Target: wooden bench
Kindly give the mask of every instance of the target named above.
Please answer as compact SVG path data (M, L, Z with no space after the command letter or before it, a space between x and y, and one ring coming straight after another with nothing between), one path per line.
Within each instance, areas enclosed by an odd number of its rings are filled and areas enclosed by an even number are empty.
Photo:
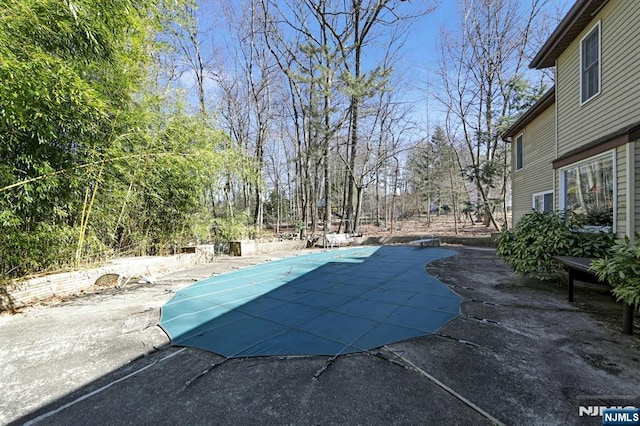
M335 245L339 247L343 244L348 244L354 241L354 238L348 234L344 233L337 234L325 234L325 247L330 246L332 249Z
M418 240L411 241L410 244L420 245L420 247L435 247L440 246L441 240L439 237L430 237L428 238L422 238Z
M595 259L591 258L562 256L554 256L553 258L564 266L568 272L568 298L569 302L574 302L574 279L584 282L598 284L609 285L609 283L598 280L596 273L590 266L591 262ZM628 334L633 334L633 307L627 303L623 303L623 333Z

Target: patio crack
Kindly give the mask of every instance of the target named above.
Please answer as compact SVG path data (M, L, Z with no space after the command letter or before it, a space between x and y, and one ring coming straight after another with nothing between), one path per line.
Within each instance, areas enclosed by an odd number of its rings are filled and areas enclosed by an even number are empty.
M490 414L468 399L418 366L408 359L387 346L383 346L384 349L388 351L400 360L407 366L415 371L457 399L482 416L494 425L503 426L505 425Z

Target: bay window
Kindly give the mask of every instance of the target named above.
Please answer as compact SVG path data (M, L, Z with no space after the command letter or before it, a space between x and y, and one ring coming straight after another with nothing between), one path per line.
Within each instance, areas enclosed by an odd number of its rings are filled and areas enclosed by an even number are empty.
M604 155L598 156L560 169L560 208L582 215L586 226L607 227L613 227L614 223L615 195L615 156L612 151Z

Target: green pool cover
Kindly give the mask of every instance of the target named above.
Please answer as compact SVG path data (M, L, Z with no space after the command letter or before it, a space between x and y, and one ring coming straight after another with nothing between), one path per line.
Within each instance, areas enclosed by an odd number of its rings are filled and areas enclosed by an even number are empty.
M338 355L365 351L398 341L434 333L460 313L461 298L436 279L425 272L425 264L435 260L454 255L453 251L437 248L424 249L404 246L350 248L303 255L271 262L206 279L179 291L162 309L160 325L177 346L195 347L229 357L284 355Z

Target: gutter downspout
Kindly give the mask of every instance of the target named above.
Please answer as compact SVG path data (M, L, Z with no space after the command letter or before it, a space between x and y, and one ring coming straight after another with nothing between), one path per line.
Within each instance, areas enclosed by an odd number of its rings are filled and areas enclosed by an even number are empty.
M555 100L554 105L555 123L555 158L557 159L559 155L559 145L558 106L559 102L558 95L558 62L556 57L555 63L554 74L554 92ZM558 185L558 173L561 173L552 168L553 172L553 187L555 196L554 203L554 210L558 210L560 203L560 189Z
M555 94L554 92L555 100L555 156L557 159L559 155L559 146L558 113L558 70L558 64L557 59L555 60L554 77L555 83L554 88Z

